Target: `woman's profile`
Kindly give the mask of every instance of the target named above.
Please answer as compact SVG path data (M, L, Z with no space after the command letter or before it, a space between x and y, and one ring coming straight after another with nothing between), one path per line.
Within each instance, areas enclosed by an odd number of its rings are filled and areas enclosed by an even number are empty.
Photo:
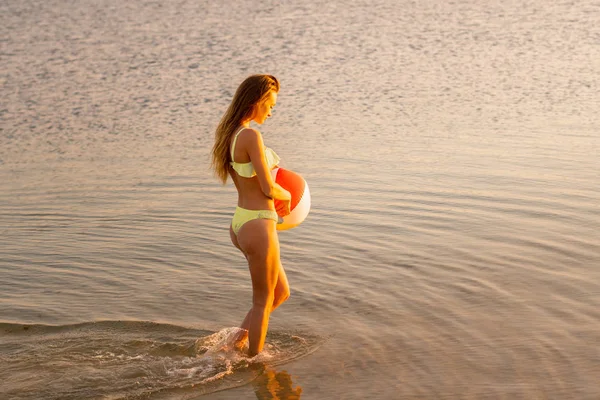
M251 121L261 125L271 116L271 112L276 103L280 85L278 81L273 75L252 75L244 80L237 89L229 106L216 129L215 142L212 153L212 167L224 185L231 176L238 193L238 202L230 225L230 235L232 243L243 253L247 260L252 282L252 305L241 325L242 329L235 339L235 347L241 349L248 341L248 353L251 357L259 353L263 348L268 327L270 313L285 301L290 296L289 284L280 260L280 249L276 226L279 215L289 215L291 194L272 180L270 171L278 165L280 159L272 149L264 146L262 136L258 130L249 127ZM281 200L279 209L275 209L275 199Z

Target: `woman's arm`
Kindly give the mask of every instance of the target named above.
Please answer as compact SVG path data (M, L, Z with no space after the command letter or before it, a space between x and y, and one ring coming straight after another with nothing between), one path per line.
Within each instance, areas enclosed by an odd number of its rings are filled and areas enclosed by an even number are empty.
M262 192L268 197L274 199L285 201L291 200L291 195L288 191L284 189L272 179L271 172L268 168L264 152L264 145L261 134L256 129L249 129L247 133L248 144L247 151L257 176Z

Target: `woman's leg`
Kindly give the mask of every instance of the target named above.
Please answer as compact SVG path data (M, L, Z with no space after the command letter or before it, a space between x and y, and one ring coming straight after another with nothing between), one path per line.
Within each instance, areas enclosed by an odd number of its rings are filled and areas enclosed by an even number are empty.
M290 290L288 280L282 265L279 262L279 272L276 286L275 286L273 303L271 309L271 313L279 306L289 298L290 294ZM248 332L252 311L252 307L246 315L240 327L243 330L238 333L234 340L235 345L238 349L242 349L248 337Z
M274 299L271 312L275 310L279 306L289 298L290 294L290 289L288 280L284 268L279 260L279 272L278 277L277 284L275 288Z
M272 312L279 306L289 298L290 294L290 289L288 280L284 269L279 261L279 270L277 282L274 292L274 298L272 306L271 311ZM251 308L240 326L240 328L248 330L248 325L251 313Z
M240 326L242 330L237 334L233 340L233 345L240 350L242 349L248 337L248 326L252 309L250 309L245 318ZM235 247L239 249L244 255L247 260L247 255L243 251L238 241L237 236L234 232L231 225L229 229L230 233L230 238Z
M253 291L253 303L252 308L247 316L247 320L249 343L249 355L254 356L262 350L266 336L270 314L274 303L275 289L277 285L279 270L279 244L275 226L275 221L266 219L256 219L245 223L238 233L237 240L248 261Z

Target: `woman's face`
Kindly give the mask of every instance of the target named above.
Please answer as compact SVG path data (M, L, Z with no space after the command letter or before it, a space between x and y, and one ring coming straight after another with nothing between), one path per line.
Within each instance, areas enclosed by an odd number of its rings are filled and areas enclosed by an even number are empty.
M270 91L268 95L265 100L259 103L255 106L254 113L252 120L259 124L263 124L267 118L271 117L271 113L276 103L277 99L277 93L274 91Z

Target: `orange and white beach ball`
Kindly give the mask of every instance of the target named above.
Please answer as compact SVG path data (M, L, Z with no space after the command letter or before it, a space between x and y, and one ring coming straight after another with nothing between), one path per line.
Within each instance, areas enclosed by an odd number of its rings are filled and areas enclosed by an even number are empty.
M291 213L283 218L283 222L276 225L276 230L285 230L293 228L302 223L309 213L311 202L310 194L308 186L305 180L298 174L292 171L279 167L271 171L274 181L285 189L291 193L291 201L290 205ZM279 200L275 200L275 208L277 209Z

